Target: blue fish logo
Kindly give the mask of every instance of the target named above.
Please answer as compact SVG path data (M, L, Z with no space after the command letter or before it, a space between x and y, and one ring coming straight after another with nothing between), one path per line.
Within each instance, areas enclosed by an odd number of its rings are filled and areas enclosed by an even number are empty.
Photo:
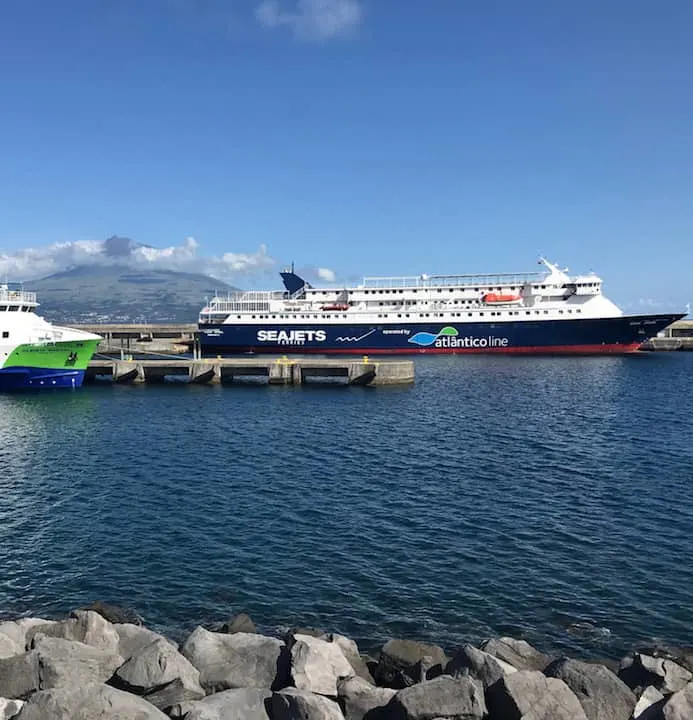
M456 328L450 326L446 326L440 330L437 334L426 332L418 332L408 339L408 342L421 346L429 346L434 344L439 337L444 336L458 336L458 332Z

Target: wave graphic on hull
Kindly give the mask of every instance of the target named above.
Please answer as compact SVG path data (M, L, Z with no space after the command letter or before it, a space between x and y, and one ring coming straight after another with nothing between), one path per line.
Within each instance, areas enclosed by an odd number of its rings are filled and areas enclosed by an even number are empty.
M336 337L336 341L341 342L358 342L364 339L369 336L377 330L372 329L359 337L350 336L340 337Z
M449 326L443 328L436 334L425 332L418 332L408 339L408 342L421 346L428 346L433 345L438 338L442 336L448 336L455 337L459 334L456 328Z

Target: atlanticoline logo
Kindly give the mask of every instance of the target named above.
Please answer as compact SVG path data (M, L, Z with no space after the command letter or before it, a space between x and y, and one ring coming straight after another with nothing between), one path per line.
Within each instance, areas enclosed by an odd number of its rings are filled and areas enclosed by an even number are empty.
M509 340L505 337L485 336L483 337L471 336L460 337L457 329L450 326L443 327L437 334L425 332L419 332L408 338L408 342L423 347L427 347L434 346L438 348L503 348L509 346Z
M443 328L436 334L425 332L418 332L408 339L408 342L422 346L431 346L441 337L458 337L458 332L456 328L449 326Z

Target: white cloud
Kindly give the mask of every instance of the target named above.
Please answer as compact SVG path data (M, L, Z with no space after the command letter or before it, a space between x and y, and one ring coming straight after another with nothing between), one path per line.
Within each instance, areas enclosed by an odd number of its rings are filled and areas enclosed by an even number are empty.
M256 19L267 28L288 27L297 38L312 40L323 40L347 33L361 23L363 18L363 11L359 0L296 0L293 9L287 9L285 0L264 0L256 8Z
M327 282L332 283L336 281L336 274L333 270L326 268L317 268L317 272L316 272L318 279Z
M224 280L231 280L240 276L258 273L274 269L276 264L275 260L267 254L266 247L262 244L257 251L250 253L227 252L220 256L207 256L199 253L199 244L193 237L187 237L181 245L158 248L141 245L125 238L114 237L107 240L85 240L57 243L45 246L0 252L0 279L27 281L40 278L78 266L93 265L124 265L137 269L163 269L206 274Z

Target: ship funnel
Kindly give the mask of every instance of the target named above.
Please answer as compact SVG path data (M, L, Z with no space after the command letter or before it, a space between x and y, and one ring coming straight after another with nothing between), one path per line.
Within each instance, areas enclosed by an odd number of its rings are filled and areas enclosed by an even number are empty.
M304 289L311 286L306 281L294 272L293 262L291 266L280 273L283 283L288 293L292 296Z

